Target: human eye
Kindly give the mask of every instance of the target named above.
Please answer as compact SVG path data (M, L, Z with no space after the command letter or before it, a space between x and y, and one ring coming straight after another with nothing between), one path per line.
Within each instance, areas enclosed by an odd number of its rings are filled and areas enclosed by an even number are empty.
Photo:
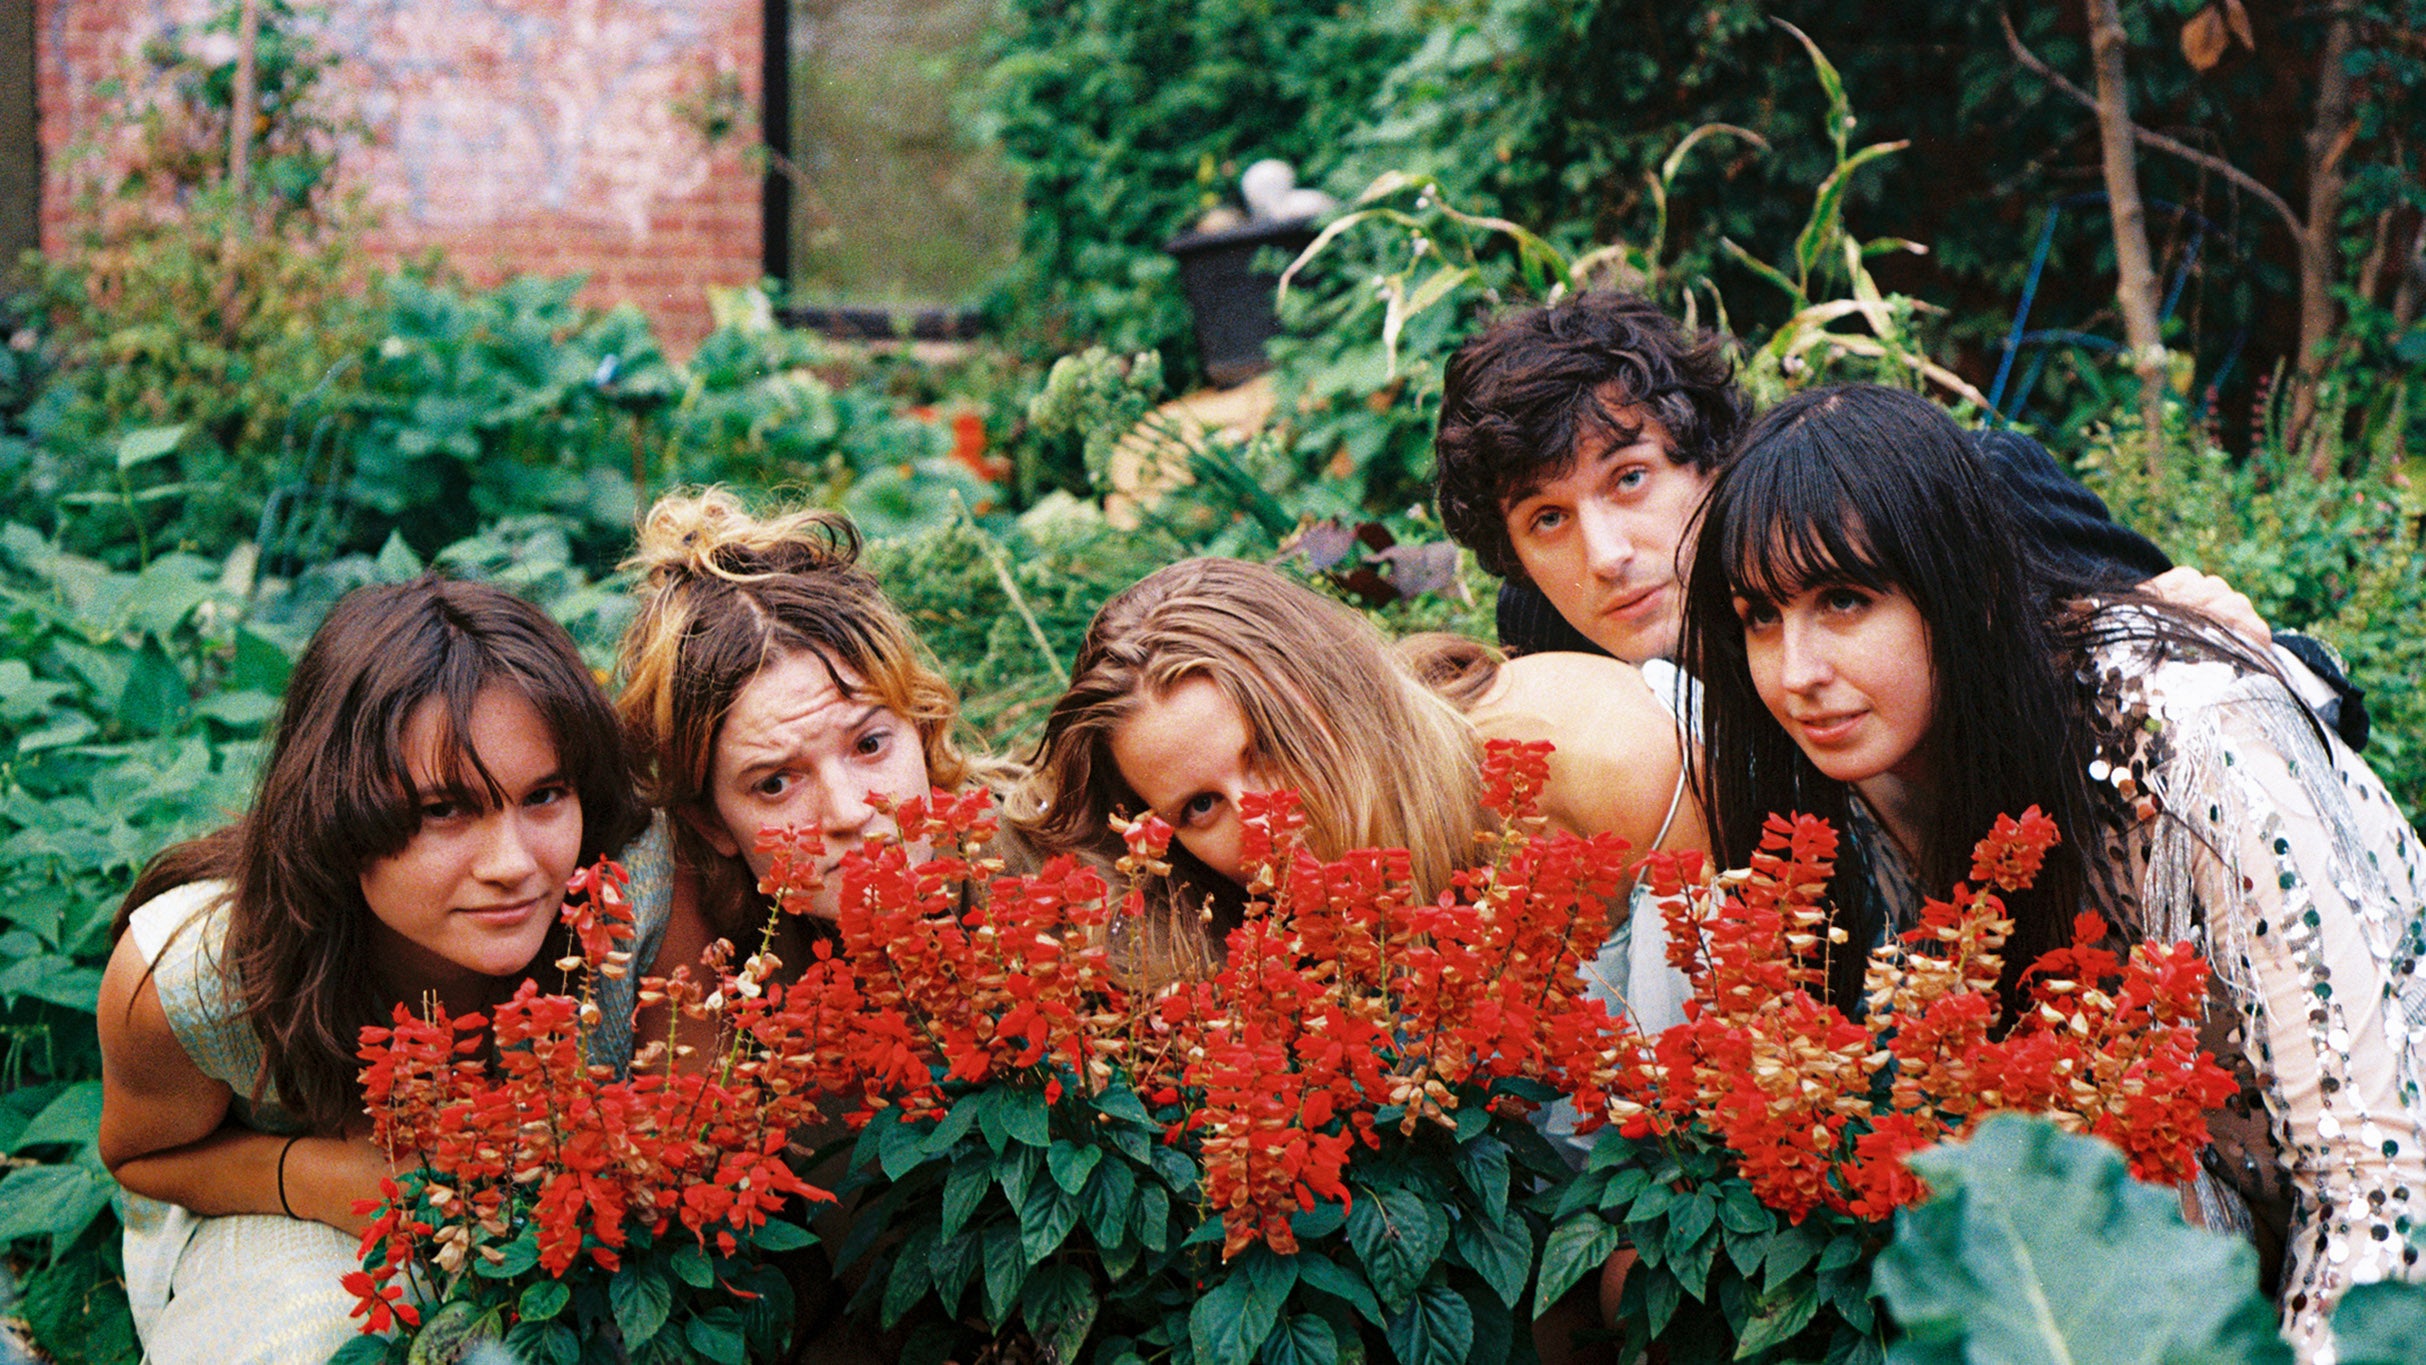
M422 824L443 824L460 818L469 811L467 804L450 796L437 796L423 799L418 808L418 818Z
M781 798L790 788L792 780L790 773L779 770L762 773L748 783L748 790L751 795L766 799Z
M897 735L891 726L876 726L862 732L854 742L854 752L861 757L877 757L889 752Z
M528 792L523 799L523 805L532 808L545 808L560 804L571 798L572 793L568 784L559 781L544 783Z
M1621 493L1632 493L1640 490L1650 479L1650 471L1647 465L1631 464L1619 468L1612 477L1612 486Z
M1872 595L1859 588L1848 585L1838 585L1825 589L1820 595L1820 604L1824 610L1838 614L1850 614L1857 613L1868 606L1873 600Z
M1207 823L1219 808L1223 797L1211 792L1197 793L1182 803L1178 811L1178 818L1173 822L1176 828L1195 828Z
M1553 533L1566 522L1567 516L1565 509L1557 507L1544 507L1533 510L1524 520L1525 531L1530 535L1538 537Z
M1739 596L1732 599L1733 608L1740 622L1747 631L1756 631L1775 625L1779 619L1779 613L1775 604L1764 600L1752 599Z

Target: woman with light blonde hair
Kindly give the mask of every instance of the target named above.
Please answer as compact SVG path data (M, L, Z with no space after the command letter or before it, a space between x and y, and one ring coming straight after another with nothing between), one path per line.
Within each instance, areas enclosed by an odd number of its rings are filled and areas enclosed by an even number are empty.
M1502 664L1467 643L1427 636L1402 653L1363 615L1257 563L1198 558L1159 571L1112 599L1091 624L1068 691L1053 710L1013 816L1040 851L1120 852L1109 817L1151 811L1173 825L1172 875L1156 890L1163 921L1148 926L1151 973L1187 972L1207 962L1245 903L1238 800L1244 793L1291 787L1303 797L1310 848L1327 858L1361 846L1406 848L1417 894L1433 898L1479 856L1481 746L1486 739L1549 740L1557 747L1544 806L1553 823L1585 834L1614 829L1641 849L1699 841L1699 820L1679 819L1681 763L1677 728L1636 672L1611 660L1545 654Z

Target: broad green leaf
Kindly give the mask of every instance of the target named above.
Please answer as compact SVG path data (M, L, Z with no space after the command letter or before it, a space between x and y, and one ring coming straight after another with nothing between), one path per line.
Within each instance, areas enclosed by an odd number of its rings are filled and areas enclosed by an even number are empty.
M1385 1327L1385 1335L1400 1365L1465 1365L1475 1336L1472 1311L1462 1296L1444 1285L1425 1286Z
M2347 1291L2337 1307L2332 1322L2340 1365L2414 1365L2421 1343L2426 1343L2426 1285L2388 1281L2356 1286Z
M115 708L118 720L132 732L143 735L167 734L182 724L191 704L191 692L185 677L155 636L146 636L143 647L132 658L126 683Z
M1087 1272L1074 1265L1062 1264L1039 1268L1032 1274L1021 1296L1021 1313L1031 1335L1035 1337L1047 1360L1077 1360L1079 1349L1092 1327L1100 1304Z
M672 1287L663 1275L644 1265L627 1265L609 1281L608 1296L615 1321L628 1348L644 1344L662 1328L672 1308Z
M1496 1219L1479 1216L1469 1209L1468 1215L1457 1222L1452 1233L1453 1244L1466 1262L1510 1308L1517 1307L1532 1269L1534 1245L1523 1216L1512 1213Z
M1669 1209L1668 1255L1672 1258L1681 1254L1699 1240L1715 1221L1718 1211L1718 1201L1703 1189L1678 1200Z
M1299 1274L1294 1258L1281 1258L1260 1245L1251 1247L1228 1264L1228 1273L1197 1301L1189 1316L1189 1339L1197 1365L1248 1365L1277 1326L1279 1314Z
M0 1182L0 1245L21 1237L51 1236L57 1246L81 1233L108 1205L116 1187L106 1174L81 1163L19 1167Z
M1077 1221L1080 1212L1078 1199L1051 1181L1039 1181L1031 1184L1027 1199L1020 1207L1020 1234L1024 1255L1032 1267L1059 1247Z
M878 1137L880 1166L887 1178L899 1181L928 1157L923 1144L924 1133L918 1128L897 1119L898 1110L888 1110Z
M277 699L262 692L252 690L232 691L223 690L212 694L193 706L193 715L212 720L236 729L251 729L265 724L277 711L279 703Z
M1046 1148L1051 1142L1048 1111L1041 1090L1022 1088L1006 1093L1000 1103L1004 1130L1013 1140L1035 1148Z
M702 1310L685 1325L684 1336L690 1348L705 1360L713 1362L743 1361L747 1358L747 1344L740 1313L728 1305Z
M399 533L392 531L376 557L375 566L381 582L406 582L424 571L424 563L412 550Z
M1342 1266L1317 1253L1303 1252L1297 1258L1300 1282L1308 1288L1332 1295L1350 1304L1358 1313L1378 1327L1385 1318L1381 1305L1363 1275L1354 1269Z
M1264 1365L1337 1365L1339 1358L1338 1341L1330 1325L1317 1314L1302 1313L1292 1315L1279 1332L1268 1338L1263 1347L1260 1358Z
M1159 1184L1145 1184L1139 1188L1134 1226L1137 1232L1137 1241L1148 1250L1160 1252L1168 1247L1171 1208L1169 1193Z
M1007 1320L1028 1275L1030 1263L1023 1254L1020 1225L1008 1220L989 1225L984 1232L983 1264L987 1321L997 1325Z
M81 1148L95 1141L101 1110L101 1081L82 1081L71 1086L46 1105L6 1148L13 1153L38 1145L65 1144Z
M1873 1282L1915 1346L1957 1348L1974 1360L2082 1365L2179 1359L2275 1364L2291 1358L2275 1332L2274 1307L2256 1293L2256 1253L2241 1239L2185 1226L2176 1193L2131 1182L2118 1152L2096 1139L2067 1135L2041 1120L2001 1114L1984 1121L1969 1144L1941 1147L1911 1160L1936 1193L1928 1203L1898 1215L1896 1240L1877 1258Z
M941 1234L946 1237L958 1236L993 1183L993 1164L981 1152L971 1152L954 1163L944 1183L941 1214Z
M183 441L189 429L186 424L170 426L143 428L129 433L118 440L115 453L116 468L122 472L167 455L175 451Z
M528 1286L519 1297L516 1311L521 1319L527 1321L541 1321L555 1317L569 1304L571 1295L567 1284L559 1279L546 1279Z
M817 1237L813 1232L797 1224L778 1218L771 1218L752 1232L750 1240L760 1250L776 1253L798 1250L815 1244Z
M1819 1303L1816 1284L1808 1279L1800 1279L1787 1286L1783 1292L1758 1298L1738 1337L1736 1359L1742 1359L1788 1341L1807 1326L1816 1313Z
M715 1283L716 1276L712 1262L704 1250L696 1242L678 1246L670 1258L670 1264L678 1279L695 1289L707 1289Z
M963 1096L921 1141L927 1156L945 1156L959 1140L973 1129L976 1123L979 1097L992 1092L979 1092L979 1095Z
M1378 1190L1356 1200L1349 1211L1347 1230L1350 1244L1363 1260L1372 1285L1384 1305L1395 1309L1404 1306L1441 1255L1449 1236L1448 1219L1436 1205L1411 1190Z
M1458 1147L1453 1161L1462 1181L1480 1199L1485 1213L1496 1220L1506 1211L1510 1176L1508 1152L1505 1144L1494 1138L1485 1137Z
M1091 1145L1083 1146L1064 1140L1055 1140L1047 1151L1047 1167L1055 1183L1072 1195L1079 1194L1084 1188L1087 1180L1104 1154L1102 1149Z
M1138 1184L1134 1168L1124 1160L1116 1158L1099 1162L1082 1196L1089 1228L1099 1246L1114 1246L1124 1240L1137 1203Z
M1043 1154L1038 1148L1014 1143L995 1164L997 1179L1012 1207L1017 1210L1025 1205L1030 1189L1041 1169Z
M1585 1276L1596 1273L1623 1241L1622 1231L1596 1213L1586 1212L1554 1224L1544 1244L1534 1303L1534 1317L1539 1318Z
M917 1230L904 1240L897 1252L885 1285L880 1307L880 1323L888 1330L897 1325L932 1286L931 1254L937 1241L934 1227L924 1227Z

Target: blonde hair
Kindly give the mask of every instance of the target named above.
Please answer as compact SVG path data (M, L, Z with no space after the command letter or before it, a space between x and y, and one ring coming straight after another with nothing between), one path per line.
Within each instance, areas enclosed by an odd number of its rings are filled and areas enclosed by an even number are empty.
M644 795L653 805L714 820L708 786L717 734L738 693L770 663L787 654L808 651L857 673L868 697L910 722L919 737L930 784L955 789L980 774L953 734L960 710L955 690L923 655L906 620L857 561L862 539L850 519L835 511L808 508L756 517L729 490L713 488L660 498L640 526L637 548L623 567L638 571L639 610L619 645L617 708L639 761ZM710 905L737 904L747 893L747 876L735 860L723 858L683 818L671 821L679 859L709 880Z
M1424 686L1367 618L1260 564L1212 558L1185 561L1157 572L1110 600L1094 618L1075 664L1072 685L1053 710L1013 817L1045 851L1119 852L1108 817L1143 807L1111 759L1111 736L1140 702L1194 676L1210 679L1244 716L1256 754L1272 774L1304 797L1310 848L1327 858L1361 846L1408 849L1417 890L1428 899L1447 887L1454 871L1474 863L1481 820L1478 739L1462 712ZM1174 867L1199 897L1235 905L1236 890L1174 845Z

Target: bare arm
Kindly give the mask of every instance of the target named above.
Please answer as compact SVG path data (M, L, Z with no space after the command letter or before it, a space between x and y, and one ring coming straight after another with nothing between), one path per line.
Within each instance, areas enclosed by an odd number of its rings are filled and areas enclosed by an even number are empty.
M201 1215L280 1214L279 1160L284 1152L286 1203L296 1215L354 1233L368 1221L350 1212L354 1200L377 1197L377 1180L391 1170L389 1160L366 1137L306 1137L287 1150L289 1139L248 1128L230 1119L231 1089L196 1067L168 1023L145 960L131 933L122 937L105 971L97 1010L103 1065L103 1109L98 1140L100 1156L122 1185L132 1193L184 1206Z
M1656 845L1670 849L1707 848L1707 838L1690 792L1679 795L1684 743L1674 718L1662 707L1637 669L1610 659L1574 654L1536 654L1512 661L1502 669L1502 683L1470 713L1485 737L1549 741L1554 745L1544 812L1559 826L1581 834L1615 832L1644 854Z

